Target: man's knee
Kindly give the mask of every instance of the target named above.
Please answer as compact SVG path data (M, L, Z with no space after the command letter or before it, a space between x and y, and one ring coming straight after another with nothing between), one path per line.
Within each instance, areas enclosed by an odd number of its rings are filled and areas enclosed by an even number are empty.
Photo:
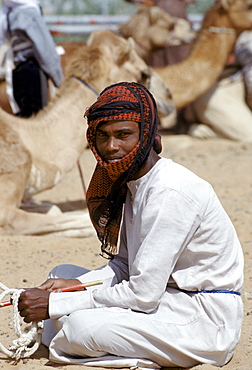
M88 272L89 272L89 270L82 267L71 264L60 264L62 265L55 266L50 272L48 276L48 278L58 278L71 279L75 279L84 274Z
M92 313L87 310L83 310L77 311L71 314L65 322L62 329L62 333L64 333L65 341L67 343L69 354L75 354L83 356L91 356L89 357L99 356L103 355L107 353L104 349L103 343L110 342L108 337L109 331L109 323L107 323L100 309L98 309L97 314L98 315L94 315L94 310L91 309Z

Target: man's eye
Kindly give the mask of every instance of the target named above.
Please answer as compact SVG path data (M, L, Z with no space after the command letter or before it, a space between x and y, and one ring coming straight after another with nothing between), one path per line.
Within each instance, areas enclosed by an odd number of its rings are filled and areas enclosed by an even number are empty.
M107 136L102 132L98 132L97 135L97 137L101 138Z
M123 138L126 137L127 137L131 134L128 132L124 132L119 135L119 136Z

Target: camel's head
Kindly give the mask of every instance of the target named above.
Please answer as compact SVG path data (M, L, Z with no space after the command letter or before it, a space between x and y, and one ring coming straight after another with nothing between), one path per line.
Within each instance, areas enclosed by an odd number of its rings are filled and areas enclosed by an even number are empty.
M196 37L197 33L193 30L190 22L185 19L181 18L174 18L175 22L174 30L173 35L169 42L169 45L179 45L183 43L191 43Z
M219 11L220 18L225 17L228 23L227 27L233 28L239 33L246 30L252 29L252 0L216 0L216 5Z
M176 40L176 44L184 42L188 42L188 27L186 28L179 23L179 19L174 18L169 14L156 6L149 6L143 5L138 8L137 13L132 16L129 21L119 26L119 33L126 38L133 37L137 45L139 55L145 58L149 52L159 48L162 48ZM189 37L190 39L195 34L192 30Z
M161 8L154 6L150 7L144 7L148 10L143 12L139 12L139 19L140 23L142 22L141 18L145 15L147 18L147 22L144 24L147 24L147 28L144 30L145 36L149 41L152 50L159 48L165 47L169 42L173 34L175 23L174 18L169 14L163 11ZM141 42L141 40L138 41Z
M156 99L161 115L165 116L174 110L174 105L171 100L171 95L167 86L158 74L150 68L147 65L140 56L136 53L134 40L130 38L126 40L110 31L99 31L92 33L87 41L86 49L82 51L83 58L78 68L76 61L72 71L76 75L77 71L81 72L77 77L84 79L89 83L95 87L97 91L100 91L108 85L122 81L137 82L142 84L150 90Z
M127 40L119 36L108 30L101 31L97 31L92 33L87 41L87 45L88 49L85 53L92 54L95 50L96 57L93 55L88 68L86 66L86 73L89 69L93 69L93 66L96 65L96 76L102 83L107 85L121 81L134 81L144 83L150 76L149 68L146 64L137 54L134 47L134 42L131 38ZM97 52L99 49L99 55Z
M158 105L162 106L162 114L166 116L171 109L171 95L169 89L159 75L149 67L137 53L135 49L135 44L132 38L126 40L110 31L98 31L91 34L91 35L87 42L87 46L90 48L99 46L103 54L103 68L98 71L103 77L103 84L106 83L106 86L121 81L133 81L141 83L149 89L157 100Z

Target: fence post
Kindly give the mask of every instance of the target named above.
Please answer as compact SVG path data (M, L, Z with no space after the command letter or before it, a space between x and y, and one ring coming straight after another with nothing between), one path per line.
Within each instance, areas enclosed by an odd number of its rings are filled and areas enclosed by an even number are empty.
M109 13L109 0L103 0L101 1L102 9L102 14L104 15L108 15Z

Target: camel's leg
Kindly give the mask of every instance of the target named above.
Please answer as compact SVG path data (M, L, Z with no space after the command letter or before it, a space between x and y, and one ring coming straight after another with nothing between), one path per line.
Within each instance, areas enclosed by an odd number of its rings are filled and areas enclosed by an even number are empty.
M94 234L94 229L91 223L88 212L86 211L60 213L59 211L53 214L53 209L46 214L33 213L24 211L13 207L6 210L6 219L2 222L0 231L5 234L7 233L13 235L47 235L75 237L86 237Z
M200 122L210 127L218 136L238 141L252 142L252 113L245 101L245 91L242 76L238 76L235 80L225 79L217 83L206 93L191 104L194 111Z
M79 212L70 212L53 214L53 209L46 214L32 213L23 211L19 208L29 176L31 164L31 159L29 154L18 142L7 143L3 140L0 140L0 151L1 155L0 170L0 232L15 235L60 235L77 237L82 237L87 236L94 232L87 211Z
M160 123L161 129L170 129L174 127L176 125L177 121L177 113L178 112L174 111L169 114L170 115L160 117Z
M195 138L204 139L217 138L218 136L210 127L204 124L191 124L188 130L188 135L189 135Z

